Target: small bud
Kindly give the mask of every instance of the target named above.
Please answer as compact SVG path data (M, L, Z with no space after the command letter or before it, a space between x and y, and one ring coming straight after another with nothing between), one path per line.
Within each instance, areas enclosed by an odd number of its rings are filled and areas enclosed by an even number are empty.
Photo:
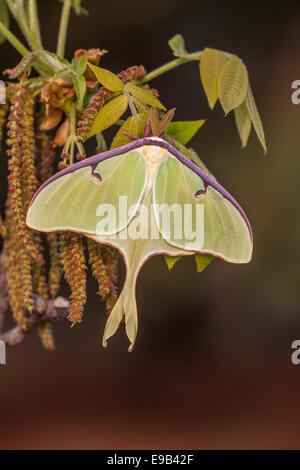
M62 170L68 167L68 165L64 162L59 162L58 165L58 169L61 170Z

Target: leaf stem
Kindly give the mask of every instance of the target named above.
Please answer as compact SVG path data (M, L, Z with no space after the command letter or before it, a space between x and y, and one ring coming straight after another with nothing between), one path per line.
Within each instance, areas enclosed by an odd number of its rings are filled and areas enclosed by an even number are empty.
M171 61L161 66L147 74L141 81L140 83L146 83L159 76L171 70L180 65L189 61L189 59L183 58L179 58Z
M24 36L28 43L32 48L34 50L35 50L34 45L32 42L31 34L27 17L24 9L23 6L19 0L17 3L13 0L7 0L7 4L10 10L21 30Z
M203 51L196 51L196 52L185 55L187 56L179 57L165 64L150 72L139 82L137 83L142 84L143 84L148 82L161 75L177 67L178 66L188 62L194 61L198 61L202 58L201 57ZM231 58L232 54L222 51L226 56L227 58Z
M72 0L64 0L63 8L62 11L61 15L59 31L57 47L57 53L60 57L64 57L67 31Z
M42 50L42 46L40 32L40 28L38 15L37 6L36 0L29 0L28 8L29 18L30 27L32 38L32 40L37 47L37 50Z
M29 53L29 50L18 40L14 34L10 32L8 28L1 22L0 23L0 31L11 44L20 54L24 56Z

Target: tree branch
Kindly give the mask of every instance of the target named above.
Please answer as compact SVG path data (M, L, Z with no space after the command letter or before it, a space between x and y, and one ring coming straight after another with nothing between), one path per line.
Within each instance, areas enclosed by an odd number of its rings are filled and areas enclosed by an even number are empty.
M30 332L46 322L53 324L66 319L68 315L70 303L69 300L62 297L57 297L56 299L46 300L34 293L33 299L34 303L33 313L28 313L27 328L28 329L24 330L18 326L17 326L6 332L2 333L2 329L5 316L9 310L9 304L6 286L6 278L4 264L4 251L0 255L0 339L10 346L15 345L21 342L29 332Z
M21 342L29 332L45 322L48 322L53 324L66 319L68 315L69 305L70 305L69 300L62 297L58 297L55 299L45 301L41 296L34 295L34 308L32 313L28 315L27 327L26 331L17 326L6 332L0 335L0 340L4 341L8 345L12 346Z

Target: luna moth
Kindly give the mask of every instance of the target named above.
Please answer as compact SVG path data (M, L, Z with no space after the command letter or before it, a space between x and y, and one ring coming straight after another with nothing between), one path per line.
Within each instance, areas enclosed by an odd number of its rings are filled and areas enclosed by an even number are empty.
M115 333L124 317L126 332L130 342L129 350L133 349L138 327L138 319L135 293L137 276L143 264L152 256L163 254L173 256L180 256L198 253L213 255L231 263L248 263L252 255L252 234L249 222L243 210L231 195L212 177L187 158L174 145L159 137L143 137L123 146L86 159L71 166L54 175L39 188L32 201L27 216L27 223L29 227L43 232L66 231L78 232L100 243L115 247L122 255L127 271L123 288L116 303L107 320L103 338L103 345L107 346L107 340ZM103 209L113 208L118 217L105 219ZM165 223L161 207L169 208L169 225ZM191 223L189 235L186 231L187 220ZM154 235L148 231L149 226L156 228ZM187 207L188 217L181 217ZM197 227L199 220L202 225Z

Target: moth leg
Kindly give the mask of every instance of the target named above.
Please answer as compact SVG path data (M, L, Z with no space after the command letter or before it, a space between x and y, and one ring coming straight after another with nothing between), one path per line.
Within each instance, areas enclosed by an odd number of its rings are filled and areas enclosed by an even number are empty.
M144 138L150 137L151 129L150 121L150 117L148 117L146 123L146 130L145 128Z
M132 140L136 140L140 139L138 137L131 134L124 130L122 130L123 134L130 138Z

